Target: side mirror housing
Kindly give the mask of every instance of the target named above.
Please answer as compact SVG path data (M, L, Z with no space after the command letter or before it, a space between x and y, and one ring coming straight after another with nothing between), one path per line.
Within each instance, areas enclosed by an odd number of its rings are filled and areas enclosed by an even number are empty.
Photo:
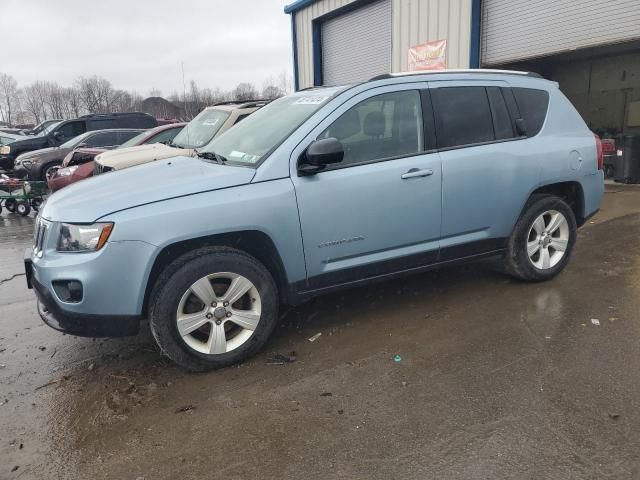
M308 146L301 158L298 169L301 174L308 175L316 173L324 169L327 165L332 164L339 163L343 160L344 154L344 149L342 145L336 138L332 137L315 141Z
M79 144L74 148L84 148L88 146L86 142L85 144L84 142Z

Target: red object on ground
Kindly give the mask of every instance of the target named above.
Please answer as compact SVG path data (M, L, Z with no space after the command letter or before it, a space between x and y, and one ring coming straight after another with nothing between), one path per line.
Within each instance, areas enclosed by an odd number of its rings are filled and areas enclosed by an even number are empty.
M53 177L48 180L48 185L52 192L54 192L70 184L93 176L94 161L90 161L79 166L77 168L71 175L65 176L60 176L56 173Z

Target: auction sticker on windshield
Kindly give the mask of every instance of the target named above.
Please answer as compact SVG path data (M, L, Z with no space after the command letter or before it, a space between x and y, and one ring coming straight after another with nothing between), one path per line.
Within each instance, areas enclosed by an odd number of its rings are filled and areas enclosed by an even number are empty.
M309 105L320 104L330 98L330 96L304 96L297 100L294 104L305 105Z

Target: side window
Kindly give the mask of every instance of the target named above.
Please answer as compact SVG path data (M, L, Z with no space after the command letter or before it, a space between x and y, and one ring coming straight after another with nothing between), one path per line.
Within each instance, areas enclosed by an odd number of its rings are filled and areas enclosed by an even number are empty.
M108 118L106 119L96 119L90 121L91 125L90 130L96 130L116 128L117 126L115 119Z
M102 132L89 136L85 141L88 147L104 147L117 145L119 144L117 134L117 132Z
M139 130L131 130L129 131L121 131L117 133L117 141L113 144L110 145L116 146L120 145L134 137L140 134L142 132Z
M547 91L527 88L512 88L521 116L525 120L527 128L527 136L530 137L537 135L541 129L547 114L549 99L549 95Z
M495 137L498 140L513 138L516 136L514 132L513 124L504 98L500 88L496 87L487 87L487 91L492 113Z
M485 87L441 87L431 89L431 95L435 113L436 132L438 148L446 148L492 141L495 139L493 129L491 112Z
M70 122L65 124L56 130L60 132L61 138L67 140L75 137L85 132L85 126L84 122L77 121L79 122Z
M414 90L382 94L369 98L352 107L330 125L318 138L336 138L342 143L345 153L341 166L418 153L424 150L422 109L420 93Z
M151 138L146 143L162 143L171 141L180 131L182 127L178 128L173 128L164 130Z

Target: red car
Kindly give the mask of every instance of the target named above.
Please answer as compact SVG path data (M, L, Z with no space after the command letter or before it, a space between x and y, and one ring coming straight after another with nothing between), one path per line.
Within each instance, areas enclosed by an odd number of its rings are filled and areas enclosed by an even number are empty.
M48 181L48 185L51 191L54 192L68 185L87 178L93 175L94 164L93 160L95 156L107 150L99 148L80 147L70 152L63 160L62 166ZM182 129L187 123L172 123L174 124L163 125L150 129L132 138L116 148L126 148L146 144L170 142Z

